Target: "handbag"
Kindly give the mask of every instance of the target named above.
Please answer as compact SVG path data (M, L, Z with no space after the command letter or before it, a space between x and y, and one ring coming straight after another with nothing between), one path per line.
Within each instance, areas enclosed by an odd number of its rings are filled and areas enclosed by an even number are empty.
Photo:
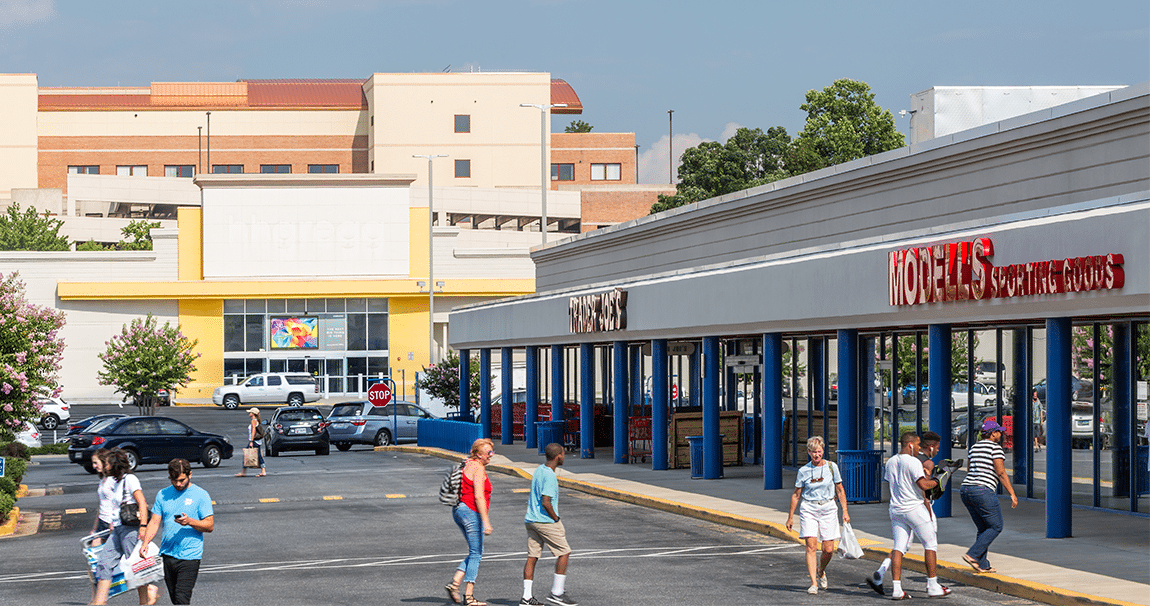
M124 526L139 527L140 523L138 508L138 503L133 499L130 501L125 500L132 495L125 495L126 485L126 475L121 481L120 523Z
M258 468L259 466L258 460L259 456L259 452L258 448L243 448L243 466L246 468Z
M839 545L836 551L841 558L850 559L860 559L863 555L863 551L849 523L842 525Z

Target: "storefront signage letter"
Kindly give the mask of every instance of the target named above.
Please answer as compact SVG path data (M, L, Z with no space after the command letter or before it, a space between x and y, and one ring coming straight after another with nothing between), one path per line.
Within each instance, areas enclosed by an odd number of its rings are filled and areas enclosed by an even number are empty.
M616 289L610 292L569 298L569 313L570 329L572 333L585 333L621 330L626 329L627 320L626 313L627 291L620 289Z

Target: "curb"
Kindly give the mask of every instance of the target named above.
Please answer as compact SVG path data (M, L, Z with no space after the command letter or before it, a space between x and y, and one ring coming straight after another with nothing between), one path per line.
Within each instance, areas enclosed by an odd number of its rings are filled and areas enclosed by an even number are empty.
M10 511L8 519L3 525L0 525L0 536L7 536L14 533L20 517L20 509L17 507L13 507Z
M29 490L27 485L20 484L17 489L15 497L18 499L24 497L28 494Z
M937 564L938 576L970 586L1056 606L1091 605L1122 606L1140 606L1135 603L1109 599L997 574L973 574L968 566L939 560ZM559 477L560 486L601 497L698 519L730 527L738 528L798 543L797 533L790 532L783 525L663 499L601 486L585 481ZM436 448L413 446L384 446L374 450L422 454L457 461L464 460L465 455ZM530 475L518 467L499 464L489 464L488 468L504 474L530 479ZM865 546L866 541L859 541L864 543L864 559L880 562L889 555L889 549ZM904 554L903 567L925 574L925 560L920 556Z

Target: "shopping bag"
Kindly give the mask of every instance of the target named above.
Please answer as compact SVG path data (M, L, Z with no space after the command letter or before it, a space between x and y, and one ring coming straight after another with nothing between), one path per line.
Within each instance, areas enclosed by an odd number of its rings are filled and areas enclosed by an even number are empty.
M146 556L140 556L138 548L132 549L130 553L122 556L119 567L124 577L126 589L133 589L147 584L158 583L164 579L164 571L158 545L154 542L149 545Z
M838 555L842 558L849 559L860 559L863 555L863 551L856 537L850 524L842 524L841 532L841 536L837 550Z
M258 448L243 448L243 467L248 468L259 468L258 457Z

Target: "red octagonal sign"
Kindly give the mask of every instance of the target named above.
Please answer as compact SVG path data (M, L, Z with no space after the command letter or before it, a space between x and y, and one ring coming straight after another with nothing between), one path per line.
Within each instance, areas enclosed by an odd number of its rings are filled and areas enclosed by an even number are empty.
M368 391L368 400L374 406L380 407L388 405L392 401L393 393L389 385L385 382L381 381L371 385Z

